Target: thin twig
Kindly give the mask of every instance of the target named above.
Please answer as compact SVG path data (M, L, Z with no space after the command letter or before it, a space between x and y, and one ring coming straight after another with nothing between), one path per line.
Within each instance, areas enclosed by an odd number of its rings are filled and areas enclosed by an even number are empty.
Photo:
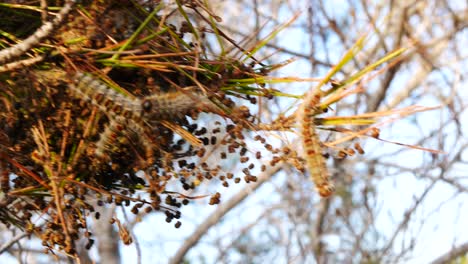
M15 70L19 68L27 67L35 64L36 63L41 62L45 57L44 55L40 55L40 56L33 57L31 58L13 62L5 64L6 65L0 66L0 73L3 72L11 71Z
M1 246L0 249L0 255L4 253L7 250L13 245L23 238L29 235L26 233L22 233L13 238L9 241Z
M61 25L71 10L76 0L67 0L64 6L53 20L44 24L38 29L30 36L21 42L11 47L4 49L0 51L0 66L22 55L33 47L40 43L44 39L48 37L53 31Z
M452 248L450 251L444 254L433 261L432 260L431 264L438 264L451 263L457 259L458 258L467 254L468 252L468 242L465 242L465 243L457 247Z

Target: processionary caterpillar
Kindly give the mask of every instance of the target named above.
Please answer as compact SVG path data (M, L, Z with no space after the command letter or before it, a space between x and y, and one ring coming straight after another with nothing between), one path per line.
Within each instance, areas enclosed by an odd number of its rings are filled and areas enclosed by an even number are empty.
M314 120L314 115L317 111L321 96L322 91L318 89L316 90L312 90L308 92L298 112L298 122L300 125L300 129L307 167L311 177L316 186L316 188L321 197L329 197L335 190L334 186L329 179L329 173L326 166L326 162L323 156L318 135L316 134Z
M146 150L147 155L152 154L151 145L145 132L145 128L153 129L156 123L175 118L180 118L192 111L201 111L219 113L218 109L207 97L193 91L179 91L152 95L140 98L129 98L108 87L105 83L88 74L78 72L75 76L74 82L70 86L73 95L82 100L88 101L99 108L103 112L109 116L110 123L101 134L99 140L96 144L96 156L102 158L109 152L113 152L114 146L120 138L125 137L129 139L134 139L140 136L136 141L140 146L144 146Z
M141 104L136 100L132 100L114 90L109 88L106 84L90 75L78 72L75 76L74 81L70 86L71 90L76 97L82 100L91 102L91 103L99 108L104 113L123 116L129 119L139 119L140 114L142 111Z
M205 97L193 91L180 91L161 94L157 94L135 99L129 98L108 87L106 84L90 75L82 73L77 73L74 82L70 87L75 96L83 100L89 101L96 106L102 111L114 115L120 115L138 122L143 121L147 122L161 120L169 120L176 117L181 117L196 109L208 112L216 112L217 110L211 102Z
M217 110L209 99L199 94L192 91L178 92L173 92L162 94L156 94L139 99L143 109L141 118L148 121L157 120L168 120L175 117L179 118L189 113L194 110L200 110L206 112L216 112Z
M112 119L105 129L100 135L100 139L96 144L96 156L102 159L106 157L106 152L111 152L115 151L114 148L119 148L120 139L125 138L130 141L134 142L141 146L145 148L145 156L149 158L153 156L153 151L152 146L146 136L144 136L144 131L142 127L130 119L126 119L121 116L117 116L113 119Z

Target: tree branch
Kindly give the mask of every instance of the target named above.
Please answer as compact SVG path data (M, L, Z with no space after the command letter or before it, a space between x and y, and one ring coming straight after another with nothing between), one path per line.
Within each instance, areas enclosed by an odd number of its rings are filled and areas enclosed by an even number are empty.
M1 246L0 249L0 255L4 253L7 250L13 245L23 238L29 235L26 233L22 233L13 238L9 241Z
M21 42L11 47L4 49L0 51L0 66L22 55L36 45L46 38L57 28L62 24L66 17L72 9L72 8L76 0L68 0L60 11L57 15L51 22L47 22L39 28L30 36Z
M439 264L450 263L454 260L468 253L468 242L465 242L465 243L457 247L453 248L448 252L442 255L430 263L433 264Z

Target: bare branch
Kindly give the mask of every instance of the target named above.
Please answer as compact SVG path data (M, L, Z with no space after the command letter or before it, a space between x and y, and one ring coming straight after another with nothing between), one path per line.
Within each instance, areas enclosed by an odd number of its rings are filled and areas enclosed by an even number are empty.
M41 61L46 57L42 55L41 56L37 56L32 58L22 60L9 63L6 64L2 66L0 66L0 73L3 72L11 71L17 69L25 67L30 66L37 63Z
M73 5L75 4L75 0L67 0L64 6L53 20L44 24L34 33L30 36L21 42L11 47L4 49L0 51L0 65L7 63L22 55L33 47L40 43L44 39L50 36L51 33L62 24L67 15L69 14L72 9Z
M26 233L22 233L13 238L9 241L1 246L0 249L0 255L4 253L6 251L12 246L16 243L23 238L28 236L28 234Z
M457 247L453 248L448 252L439 257L430 263L433 264L439 264L450 263L458 258L467 254L468 254L468 242L465 242L465 243Z

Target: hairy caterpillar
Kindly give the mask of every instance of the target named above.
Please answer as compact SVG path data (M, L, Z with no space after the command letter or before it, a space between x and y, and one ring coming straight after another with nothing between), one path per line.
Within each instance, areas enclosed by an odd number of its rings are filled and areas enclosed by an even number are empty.
M105 129L100 135L100 139L97 141L95 154L97 158L103 159L107 158L107 153L112 152L116 152L122 143L128 143L126 142L122 142L122 138L137 145L143 147L145 152L145 158L150 159L147 163L151 164L151 157L153 157L153 146L150 142L143 129L144 128L130 119L126 119L121 116L117 116L114 120L113 118Z
M128 139L145 148L146 158L152 157L152 145L146 132L144 131L158 129L157 123L165 125L165 120L170 120L174 118L180 118L192 111L201 111L219 113L218 108L206 97L193 91L181 91L152 95L140 98L129 98L108 87L105 83L87 74L78 72L75 76L75 80L70 86L73 95L78 98L89 102L96 106L103 112L109 115L110 122L100 136L99 140L96 144L96 156L102 159L107 157L106 154L117 151L122 140ZM163 140L164 133L159 136L158 141Z
M74 82L70 85L70 89L77 98L90 102L105 113L116 115L121 115L130 119L139 119L139 116L142 111L141 104L138 100L132 100L110 88L101 81L89 75L82 73L76 73Z
M317 106L320 102L321 94L321 90L312 91L308 92L299 110L298 119L300 126L302 141L308 170L319 194L323 197L328 197L333 193L335 189L329 178L329 173L327 169L325 160L322 154L319 138L315 131L314 116L317 110Z
M141 98L132 99L125 96L110 88L100 80L96 79L90 75L82 73L77 73L74 82L70 87L75 96L83 100L89 101L96 106L102 111L114 115L120 115L138 122L143 121L147 122L161 120L167 120L172 118L181 117L196 109L208 112L217 112L213 104L205 97L191 91L181 91L152 95Z
M176 117L181 117L189 113L193 110L200 110L208 112L215 112L213 105L208 99L194 92L189 91L185 92L181 92L172 92L164 94L158 94L146 97L139 100L143 109L141 118L148 121L155 120L165 120Z

